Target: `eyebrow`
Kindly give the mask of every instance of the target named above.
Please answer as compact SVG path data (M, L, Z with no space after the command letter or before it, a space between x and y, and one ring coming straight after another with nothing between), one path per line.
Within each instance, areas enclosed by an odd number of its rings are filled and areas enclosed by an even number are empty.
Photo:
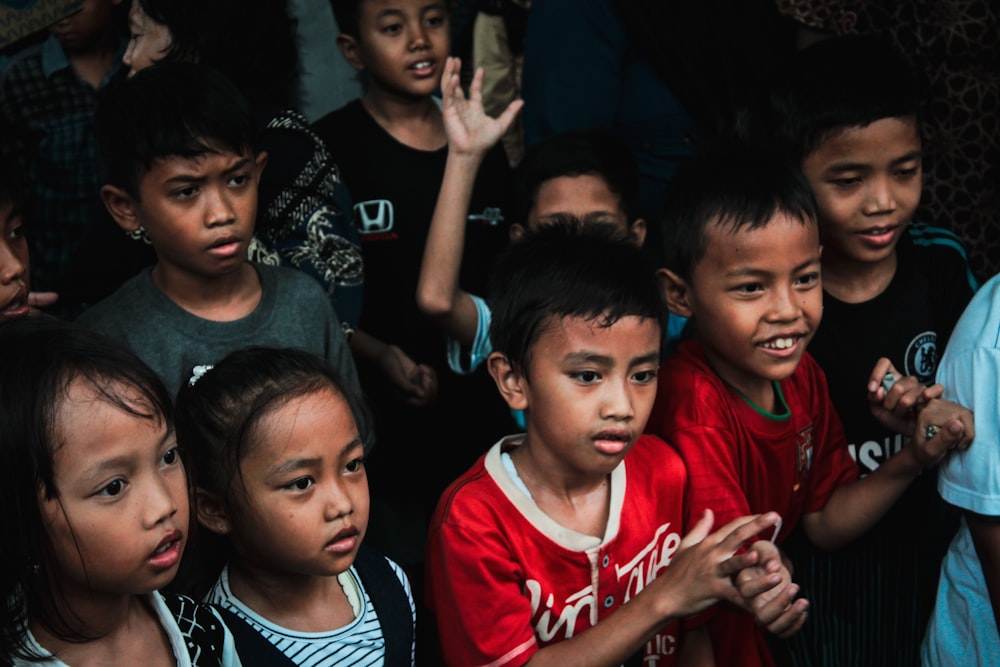
M564 362L575 363L592 363L608 367L615 366L615 361L612 357L595 353L587 352L572 353L564 357ZM628 367L632 367L649 363L659 363L660 356L658 352L651 352L651 353L634 358L629 361Z
M205 176L187 173L183 173L170 177L163 182L166 184L185 184L195 182L200 182L205 180ZM250 158L243 157L233 165L224 169L223 173L227 175L245 168L251 162Z
M843 162L839 163L835 163L827 167L826 173L838 173L871 169L872 165L867 163L849 162ZM894 159L888 164L893 166L922 158L922 150L915 150Z
M726 273L725 275L731 277L767 277L773 275L774 272L748 267L746 268L740 268ZM792 273L797 273L804 270L810 266L820 264L822 260L817 256L799 264L792 269Z
M101 460L91 466L84 468L81 474L81 480L88 481L94 479L114 470L127 467L133 464L137 458L137 452L133 451L128 453L106 459ZM161 449L165 443L171 440L174 434L174 429L170 426L158 444L157 450Z

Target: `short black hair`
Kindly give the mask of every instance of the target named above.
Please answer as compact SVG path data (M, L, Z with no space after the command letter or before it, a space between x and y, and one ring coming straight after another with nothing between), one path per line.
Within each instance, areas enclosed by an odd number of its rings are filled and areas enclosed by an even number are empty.
M827 138L846 128L866 126L880 119L914 117L920 129L924 89L907 59L880 35L853 35L828 38L815 43L797 53L778 78L771 96L772 124L780 144L799 162L819 147Z
M340 32L341 33L357 39L359 34L359 28L360 6L364 0L330 0L331 7Z
M780 151L770 151L750 143L724 141L706 144L681 164L665 193L661 217L664 267L685 279L690 279L694 266L706 253L706 229L711 225L727 228L734 233L745 227L755 229L766 226L777 213L783 212L805 224L815 224L817 217L813 194L798 165Z
M620 138L606 130L574 130L551 135L527 149L523 158L515 170L515 212L517 222L526 223L529 212L536 202L540 188L545 182L555 178L594 175L604 180L610 191L619 197L620 206L630 224L634 221L638 210L639 186L640 174L634 158Z
M235 85L220 73L203 65L184 62L162 62L138 72L132 77L112 83L105 90L99 101L96 117L96 133L106 171L105 182L122 188L134 199L139 200L138 182L156 160L172 156L188 158L215 152L253 153L256 136L254 120L246 99Z
M492 317L490 336L493 349L505 355L514 370L524 373L529 365L531 351L539 336L555 320L570 317L582 318L607 328L623 317L634 316L656 320L662 332L666 330L667 311L661 289L640 248L626 238L614 225L596 224L585 225L575 217L564 215L561 219L526 234L522 240L508 245L499 257L491 277Z

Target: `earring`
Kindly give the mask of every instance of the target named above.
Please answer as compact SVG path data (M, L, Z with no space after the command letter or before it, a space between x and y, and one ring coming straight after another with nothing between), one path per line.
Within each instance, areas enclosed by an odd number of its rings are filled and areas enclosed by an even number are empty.
M37 575L39 573L40 569L40 564L36 563L33 563L31 567L31 571L33 575Z
M146 233L146 230L140 225L137 229L131 230L125 233L133 240L136 241L141 241L147 245L151 245L151 242Z

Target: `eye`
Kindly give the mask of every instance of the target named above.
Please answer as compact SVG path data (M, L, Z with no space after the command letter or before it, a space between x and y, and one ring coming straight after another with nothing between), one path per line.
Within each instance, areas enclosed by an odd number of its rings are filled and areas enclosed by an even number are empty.
M913 166L915 167L903 168L896 171L897 176L905 178L911 177L919 173L919 166Z
M852 187L861 183L861 179L858 177L847 177L843 178L839 178L831 179L829 182L838 187L847 188Z
M632 377L633 381L639 384L648 384L655 381L657 376L657 369L651 369L636 372Z
M600 374L592 370L584 370L582 371L572 372L568 375L573 379L583 384L593 384L599 381L601 377Z
M403 27L401 23L392 23L394 24L389 24L382 27L381 30L384 34L395 35L401 33Z
M166 466L170 466L176 464L180 459L179 451L176 447L170 449L165 452L161 458L162 463Z
M820 277L819 272L812 272L798 277L795 281L796 286L803 287L810 287L818 284Z
M198 189L193 186L189 186L173 191L171 194L171 196L177 199L184 200L189 199L193 197L198 193Z
M360 472L364 467L364 461L362 457L357 458L353 459L346 464L345 469L348 473L353 473Z
M7 234L8 239L16 241L24 237L24 226L20 222L16 222L9 230Z
M439 27L443 26L446 22L446 18L442 15L434 15L429 17L425 20L425 24L430 27Z
M303 491L307 490L315 484L315 480L310 477L303 477L295 480L283 487L288 490L295 491Z
M734 289L735 292L740 295L752 295L763 292L763 285L760 283L747 283L745 284L737 285Z
M106 485L99 491L99 495L114 497L119 495L125 489L125 481L121 479L115 479Z
M250 175L245 173L241 173L230 178L228 184L233 187L241 187L247 185L250 181Z

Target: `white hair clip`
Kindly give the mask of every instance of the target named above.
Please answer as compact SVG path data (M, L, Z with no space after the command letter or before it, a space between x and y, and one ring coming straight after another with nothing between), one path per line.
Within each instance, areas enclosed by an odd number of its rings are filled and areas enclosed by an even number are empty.
M214 367L210 363L205 365L195 365L192 370L192 375L188 382L189 386L194 386L198 380L200 380L207 372Z

